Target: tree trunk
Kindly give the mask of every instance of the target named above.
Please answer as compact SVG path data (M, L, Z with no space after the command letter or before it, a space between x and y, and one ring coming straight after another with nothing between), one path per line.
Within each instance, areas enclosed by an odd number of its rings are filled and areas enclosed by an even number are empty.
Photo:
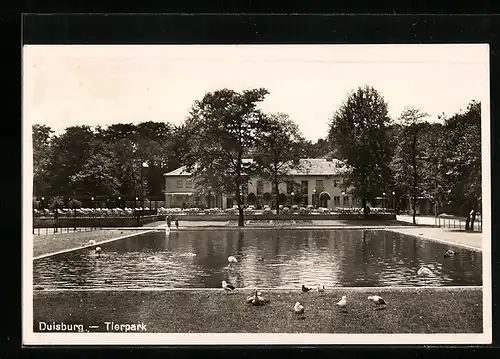
M279 199L279 185L278 181L275 180L273 184L274 184L275 191L276 195L276 213L278 216L279 212L279 204L280 206Z
M466 231L470 230L470 221L471 219L470 210L467 214L465 225L465 229Z
M412 211L413 213L412 212L413 218L413 224L416 225L416 196L414 193L412 200Z
M239 203L238 208L239 214L238 223L238 227L244 227L244 213L243 209Z
M412 153L412 157L413 177L412 194L412 198L413 224L416 225L416 202L417 180L417 171L416 154L417 156L416 149L417 139L416 128L414 128L413 134Z
M364 198L362 199L363 211L364 219L368 219L368 215L367 200L368 199Z

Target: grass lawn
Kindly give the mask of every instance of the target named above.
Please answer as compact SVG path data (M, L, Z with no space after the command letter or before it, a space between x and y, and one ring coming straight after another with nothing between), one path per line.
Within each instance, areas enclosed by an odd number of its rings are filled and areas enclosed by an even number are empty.
M482 333L482 290L477 288L460 289L376 288L372 290L349 288L328 289L325 293L275 290L264 291L262 295L271 301L268 305L256 307L246 303L249 290L227 294L220 290L116 291L34 291L34 331L38 331L38 321L84 324L85 328L90 325L99 325L99 332L107 331L104 322L127 323L145 322L146 332L173 333L206 332L229 333L417 333ZM375 310L375 305L367 300L367 295L380 294L389 303L386 310ZM348 299L348 311L344 314L334 305L345 294ZM293 304L298 301L305 305L305 314L302 319L293 312Z
M96 241L96 243L127 235L133 233L138 233L141 231L135 230L115 230L108 229L104 230L98 230L64 233L54 233L46 235L33 235L33 255L34 257L63 250L78 248L85 244L88 244L88 241L92 239ZM146 231L149 228L145 228Z

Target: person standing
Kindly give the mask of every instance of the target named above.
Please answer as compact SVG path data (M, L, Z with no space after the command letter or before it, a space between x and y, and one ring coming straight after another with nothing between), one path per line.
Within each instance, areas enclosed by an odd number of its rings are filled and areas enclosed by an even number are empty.
M168 228L170 229L171 225L171 218L169 214L166 219Z
M177 230L179 227L179 222L177 218L175 220L175 224Z

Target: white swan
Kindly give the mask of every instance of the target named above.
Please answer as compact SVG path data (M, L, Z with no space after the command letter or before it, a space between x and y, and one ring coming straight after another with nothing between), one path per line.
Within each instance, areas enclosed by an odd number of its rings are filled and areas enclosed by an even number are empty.
M432 271L427 267L425 266L423 266L418 270L417 275L425 277L430 276L432 275Z
M237 257L231 256L228 257L228 262L231 263L236 263L238 262L236 258Z

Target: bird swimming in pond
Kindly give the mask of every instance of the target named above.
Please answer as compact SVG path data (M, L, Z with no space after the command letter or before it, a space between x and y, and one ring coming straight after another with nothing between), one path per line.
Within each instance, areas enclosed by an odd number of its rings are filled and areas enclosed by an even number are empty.
M321 284L318 284L317 289L318 292L324 292L325 290L325 286Z
M337 306L343 310L346 310L347 304L347 298L346 296L342 296L342 297L340 301L336 303Z
M453 256L457 253L452 250L447 250L444 255L445 258Z
M228 257L228 262L231 263L236 263L238 262L236 258L237 257L231 256Z
M421 277L428 277L432 275L433 273L428 267L424 266L423 266L418 270L417 275Z
M225 291L230 292L235 290L235 287L232 285L228 283L224 280L220 283L222 283L222 287Z
M382 306L386 307L387 305L385 301L382 297L375 295L373 296L369 296L368 299L377 305L377 308L379 308Z
M91 245L95 245L96 241L95 243L95 240L89 240L88 244Z
M100 256L102 249L101 251L101 247L97 247L96 246L95 251L98 256Z
M296 302L294 308L294 313L298 315L303 315L305 311L305 310L304 306L299 302Z
M309 288L304 285L302 285L302 292L307 292L311 290L311 288Z

